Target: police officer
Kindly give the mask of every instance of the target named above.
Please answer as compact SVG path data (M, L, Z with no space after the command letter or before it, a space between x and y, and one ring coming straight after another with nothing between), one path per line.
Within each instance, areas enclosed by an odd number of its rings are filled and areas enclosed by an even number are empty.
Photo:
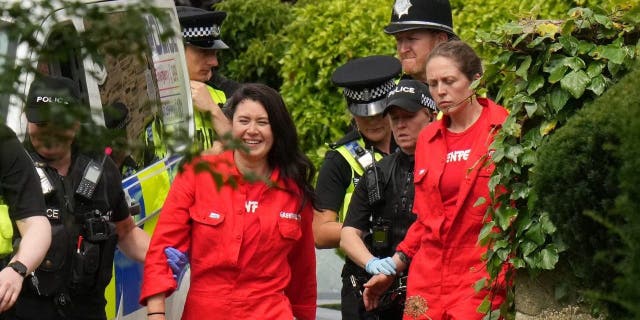
M194 119L195 131L194 151L204 151L209 150L216 145L216 136L222 136L230 130L230 121L224 114L221 108L230 94L235 90L237 84L227 80L222 81L220 76L214 77L214 69L219 65L218 51L230 48L220 38L220 31L221 25L226 17L226 13L222 11L209 11L198 8L186 6L176 6L184 42L186 62L190 80L190 86L194 107ZM147 147L145 151L145 163L148 164L165 157L167 152L162 141L162 121L157 117L146 129L145 140ZM215 86L212 80L225 83L226 92Z
M213 79L214 69L219 65L218 50L225 50L229 48L220 38L220 28L226 16L226 12L220 11L209 11L198 8L183 6L176 7L184 41L186 61L189 74L192 97L196 109L194 113L196 132L195 141L204 150L211 148L215 139L215 133L222 135L230 130L230 123L221 108L232 91L226 92L217 87L213 87L213 82L207 82Z
M354 117L355 128L340 140L331 145L332 149L328 151L319 172L316 188L317 202L313 225L315 243L317 248L338 248L340 240L340 232L351 195L358 181L367 168L373 164L374 158L378 160L395 149L396 145L392 137L388 119L382 115L386 96L395 86L394 79L400 74L401 66L397 59L389 56L371 56L352 60L336 69L332 76L333 83L344 88L343 92L350 112ZM355 319L350 312L357 309L357 300L352 295L350 279L346 276L343 280L342 307L344 319Z
M94 155L79 149L74 143L80 128L82 116L89 109L80 104L80 95L75 83L68 78L44 76L37 76L31 85L26 104L26 116L28 121L26 147L37 169L43 172L41 179L45 198L47 217L51 225L52 241L43 263L26 280L10 319L106 319L104 291L111 278L113 262L116 245L129 257L139 262L143 262L149 243L149 236L141 229L136 227L129 213L121 183L121 177L115 164L106 154Z
M412 210L414 190L413 183L414 153L419 131L434 119L437 113L435 103L428 94L428 87L420 81L408 79L399 80L397 87L389 93L384 114L388 114L393 134L400 150L384 158L377 164L376 170L370 170L364 175L373 174L378 175L373 178L367 176L357 185L349 206L348 213L341 232L340 245L349 258L348 262L353 264L350 271L358 290L372 274L383 273L388 275L395 274L395 264L391 258L385 258L393 255L396 246L404 237L407 230L416 218ZM404 292L401 287L406 281L406 275L402 275L393 290L388 293L381 308L370 313L365 312L362 305L359 309L359 319L402 319L403 313ZM367 183L371 180L377 180L376 184Z
M3 267L0 271L0 318L3 318L2 312L13 306L22 288L23 278L31 272L41 263L50 244L51 238L51 228L45 216L45 208L38 177L28 156L12 130L4 124L0 124L0 256L8 255L12 250L13 221L23 239L12 257L6 257L8 264L3 263Z
M439 43L457 37L453 31L452 16L449 0L396 0L393 7L390 22L384 29L384 33L395 36L397 47L397 55L402 64L403 75L426 83L426 58L434 47Z

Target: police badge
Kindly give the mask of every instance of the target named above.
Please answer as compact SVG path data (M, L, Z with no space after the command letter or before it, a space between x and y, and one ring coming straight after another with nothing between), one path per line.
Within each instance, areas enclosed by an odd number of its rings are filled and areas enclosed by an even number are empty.
M394 5L394 13L398 16L398 20L399 19L404 15L409 13L409 10L412 5L410 1L411 0L396 0L395 4Z
M218 38L220 35L220 29L219 25L215 24L213 26L212 24L210 35L215 38Z
M372 95L369 89L368 88L364 88L362 92L362 100L368 101L368 100L372 99Z

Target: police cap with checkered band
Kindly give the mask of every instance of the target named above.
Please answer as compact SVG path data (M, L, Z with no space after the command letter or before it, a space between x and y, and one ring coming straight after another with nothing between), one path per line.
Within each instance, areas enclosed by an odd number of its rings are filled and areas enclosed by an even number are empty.
M230 48L220 38L220 31L221 25L226 16L226 12L220 11L209 11L199 8L184 6L176 6L178 16L182 31L183 41L187 44L206 49L226 49Z
M384 109L386 96L395 86L395 78L401 73L401 64L397 59L391 56L376 55L362 58L356 58L337 68L334 72L331 79L334 84L343 88L343 93L346 99L349 111L356 116L373 116L381 113Z
M388 34L394 34L405 31L420 29L431 29L446 32L450 38L458 38L453 30L451 6L449 0L395 0L392 11L390 23L384 28L384 32Z

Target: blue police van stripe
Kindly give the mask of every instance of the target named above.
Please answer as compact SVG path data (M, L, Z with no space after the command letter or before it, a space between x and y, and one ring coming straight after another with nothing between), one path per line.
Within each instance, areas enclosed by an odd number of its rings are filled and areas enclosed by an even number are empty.
M141 207L141 211L139 215L134 217L137 225L149 233L153 231L159 210L145 205L145 200L143 194L145 183L166 174L169 178L166 182L171 183L178 171L178 164L182 158L179 156L172 156L150 166L134 175L123 180L122 184L124 191L128 194L130 198L138 202ZM127 316L143 307L138 304L143 275L143 264L138 263L130 259L117 249L114 258L114 264L115 290L106 293L108 299L115 301L115 306L119 306L123 309L114 311ZM153 184L154 190L145 190L148 192L154 192L156 188L161 189L169 187L164 185L160 186ZM145 223L151 223L151 228L145 225Z

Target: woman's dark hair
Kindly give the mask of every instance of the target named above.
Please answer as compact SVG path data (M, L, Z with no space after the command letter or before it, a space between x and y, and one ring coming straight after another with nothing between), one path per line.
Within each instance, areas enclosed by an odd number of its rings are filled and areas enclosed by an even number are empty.
M453 40L440 43L432 50L427 58L427 64L432 59L439 56L451 59L456 63L460 71L471 81L475 80L475 75L483 75L482 63L480 58L470 46L464 42L459 40Z
M311 183L315 174L315 168L307 156L302 152L300 147L296 128L282 98L278 92L266 85L257 83L247 83L239 87L233 94L227 102L225 106L225 114L232 119L238 105L245 100L251 100L260 103L265 109L267 113L273 136L273 145L268 154L268 163L271 168L279 167L284 178L292 179L302 191L306 199L311 200L313 205L315 202L315 193Z

